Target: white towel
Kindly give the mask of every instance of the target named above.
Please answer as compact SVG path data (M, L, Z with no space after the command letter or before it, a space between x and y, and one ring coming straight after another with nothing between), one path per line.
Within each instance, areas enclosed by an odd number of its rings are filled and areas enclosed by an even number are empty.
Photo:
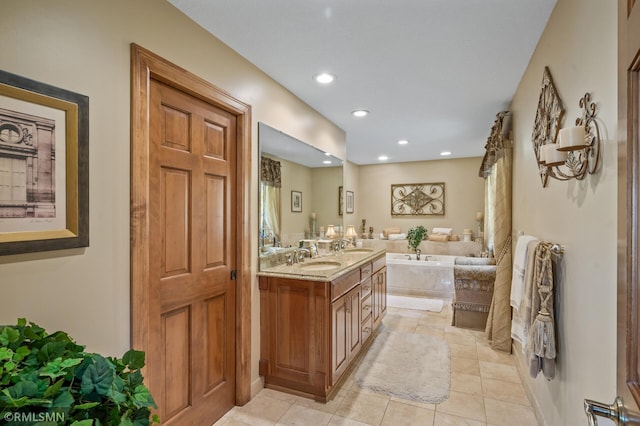
M388 240L406 240L406 234L402 233L398 234L392 234L388 235Z
M452 228L438 228L434 227L431 232L433 234L437 234L452 235Z
M527 252L527 247L530 241L539 241L536 237L528 235L523 235L518 238L515 252L513 260L513 267L511 287L510 303L512 307L519 309L524 292L524 286L525 284L524 279L526 266Z

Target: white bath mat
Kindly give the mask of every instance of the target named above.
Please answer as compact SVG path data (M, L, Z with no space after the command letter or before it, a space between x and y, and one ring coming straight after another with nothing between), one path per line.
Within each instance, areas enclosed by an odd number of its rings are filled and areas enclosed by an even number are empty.
M359 387L387 395L425 403L441 403L449 398L451 374L450 365L450 349L446 342L436 337L411 333L383 331L379 333L356 371L354 381Z
M430 311L433 312L441 312L445 302L441 299L434 299L419 297L410 297L387 294L387 306L401 308Z

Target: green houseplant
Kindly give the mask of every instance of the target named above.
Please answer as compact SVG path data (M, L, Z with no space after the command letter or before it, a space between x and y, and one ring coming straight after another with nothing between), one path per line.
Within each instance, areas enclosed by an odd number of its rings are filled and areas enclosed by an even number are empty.
M160 422L156 415L151 418L151 408L157 408L148 388L143 384L143 377L140 370L144 365L144 352L130 350L120 359L84 352L84 346L77 345L67 333L60 331L49 334L41 327L24 319L19 319L16 326L0 326L0 418L7 424L16 424L90 426L105 425L140 426Z
M426 239L427 235L427 230L424 226L420 225L419 226L413 227L409 230L407 235L408 245L410 249L411 247L415 253L422 240Z

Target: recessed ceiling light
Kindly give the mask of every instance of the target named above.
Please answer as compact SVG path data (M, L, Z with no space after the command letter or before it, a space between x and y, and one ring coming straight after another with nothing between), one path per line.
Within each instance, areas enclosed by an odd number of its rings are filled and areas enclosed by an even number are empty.
M332 155L328 152L325 152L324 155L326 156L330 156Z
M449 151L444 151L439 154L442 156L447 156L451 155L451 152Z
M408 144L408 140L399 140L398 143L400 145L404 145Z
M335 76L329 73L321 73L314 76L314 80L319 83L322 84L328 84L334 81L335 80Z
M388 156L384 155L382 155L378 157L379 162L380 161L384 161L388 160Z
M325 160L324 159L323 164L331 164L333 163L329 160Z
M369 114L369 110L365 110L361 109L363 110L356 110L352 111L352 115L356 117L364 117L368 115Z

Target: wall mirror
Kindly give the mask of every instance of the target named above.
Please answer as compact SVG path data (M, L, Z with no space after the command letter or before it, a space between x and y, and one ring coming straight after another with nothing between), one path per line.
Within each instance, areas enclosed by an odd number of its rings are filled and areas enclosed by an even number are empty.
M341 228L343 219L339 214L339 189L343 184L343 164L342 160L263 123L258 123L259 155L259 254L263 256L277 252L280 247L298 246L300 240L319 238L321 230L331 225Z

